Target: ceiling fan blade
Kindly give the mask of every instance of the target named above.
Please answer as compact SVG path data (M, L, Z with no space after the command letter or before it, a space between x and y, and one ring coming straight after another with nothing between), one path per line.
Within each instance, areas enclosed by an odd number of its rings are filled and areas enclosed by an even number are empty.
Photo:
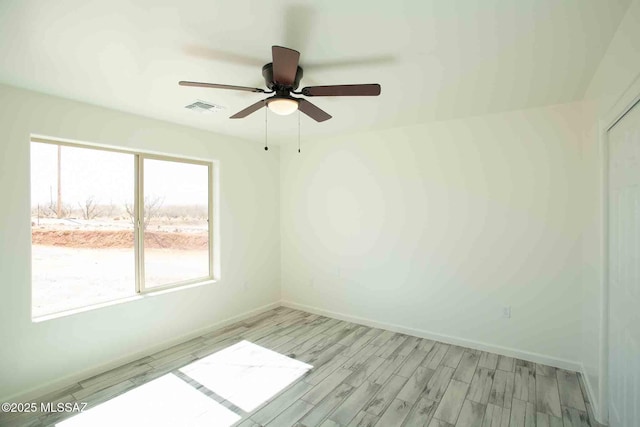
M297 48L304 48L308 46L310 35L314 33L314 25L317 20L315 17L317 8L310 5L292 4L287 6L284 12L284 36L283 41L288 46L294 46Z
M305 61L304 68L307 71L325 70L348 67L359 67L391 64L397 61L396 56L389 54L378 55L358 58L346 59L338 59L319 62L309 62Z
M272 46L273 68L273 78L276 83L287 86L292 86L294 83L298 66L300 53L297 51L283 47L277 46Z
M229 85L209 83L196 82L186 81L180 81L178 85L185 86L198 87L211 88L224 89L244 91L260 93L265 93L265 90L258 88L254 88L250 87Z
M302 89L301 93L306 96L378 96L381 92L381 86L378 84L357 84L355 85L341 85L319 86L306 87Z
M191 56L210 60L226 62L232 63L245 66L260 67L266 62L261 58L251 57L251 56L240 54L236 52L230 52L199 45L187 45L181 50Z
M249 115L263 107L266 106L266 100L261 100L244 109L229 118L234 119L243 118Z
M298 106L299 110L318 122L323 122L333 117L310 102L303 99L298 99Z

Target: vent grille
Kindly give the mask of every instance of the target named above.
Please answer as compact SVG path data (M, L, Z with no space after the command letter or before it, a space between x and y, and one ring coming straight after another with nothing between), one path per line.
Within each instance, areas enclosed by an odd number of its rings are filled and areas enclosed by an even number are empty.
M219 105L200 100L196 100L198 101L184 107L188 109L200 113L212 113L226 109L224 108L226 107Z

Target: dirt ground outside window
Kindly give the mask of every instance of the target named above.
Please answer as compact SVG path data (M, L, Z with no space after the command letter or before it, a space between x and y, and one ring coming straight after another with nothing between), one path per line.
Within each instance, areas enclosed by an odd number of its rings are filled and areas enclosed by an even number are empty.
M133 227L128 221L57 219L33 219L32 220L32 318L67 310L110 301L135 295L135 259L133 245ZM167 220L163 224L145 232L145 270L149 271L147 281L178 282L190 278L206 275L209 254L207 225Z

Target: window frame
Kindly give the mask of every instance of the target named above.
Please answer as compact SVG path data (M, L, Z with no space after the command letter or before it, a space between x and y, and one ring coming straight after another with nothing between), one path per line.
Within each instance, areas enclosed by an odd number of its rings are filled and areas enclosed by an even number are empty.
M31 151L31 143L40 143L58 146L64 146L110 152L114 152L133 155L134 165L134 243L135 277L134 290L136 295L142 296L149 295L168 290L215 282L219 280L219 254L217 242L218 231L217 222L217 193L218 171L219 166L217 160L209 160L150 152L114 146L91 143L31 134L29 140ZM171 283L164 285L149 287L145 286L144 263L144 230L142 217L144 202L144 159L158 160L178 163L198 165L207 167L208 207L207 221L208 225L208 266L209 274L205 276ZM56 312L48 313L38 317L53 317L68 312L83 311L89 309L93 306L101 306L120 300L130 300L130 296L98 303L92 303ZM29 189L31 194L31 183Z
M175 157L163 155L143 153L137 152L134 158L136 163L134 168L136 197L134 201L134 210L136 218L134 225L134 244L136 255L136 293L141 294L145 294L183 286L187 286L192 284L215 280L214 270L213 219L213 162ZM204 166L208 168L207 177L208 193L208 214L207 218L208 226L208 249L209 253L208 260L209 275L204 277L189 279L164 285L149 287L145 286L144 232L144 227L141 227L141 221L144 214L140 209L140 205L144 200L144 159L148 159Z

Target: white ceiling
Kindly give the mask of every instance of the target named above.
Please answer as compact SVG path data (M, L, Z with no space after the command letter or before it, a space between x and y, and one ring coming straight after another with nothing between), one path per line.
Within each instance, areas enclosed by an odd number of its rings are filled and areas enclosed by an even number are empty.
M378 0L322 1L300 0L244 1L202 0L164 1L0 0L0 82L137 114L258 141L263 140L265 115L262 110L242 120L231 120L227 117L266 96L261 94L177 86L179 79L248 86L264 87L260 66L270 61L271 45L283 45L300 51L304 77L301 85L379 83L383 86L380 98L317 98L309 99L334 117L323 124L302 116L302 138L462 117L580 100L629 4L629 0ZM297 138L297 115L282 117L269 113L269 142L288 142ZM226 106L226 110L213 114L198 114L183 107L199 99Z

